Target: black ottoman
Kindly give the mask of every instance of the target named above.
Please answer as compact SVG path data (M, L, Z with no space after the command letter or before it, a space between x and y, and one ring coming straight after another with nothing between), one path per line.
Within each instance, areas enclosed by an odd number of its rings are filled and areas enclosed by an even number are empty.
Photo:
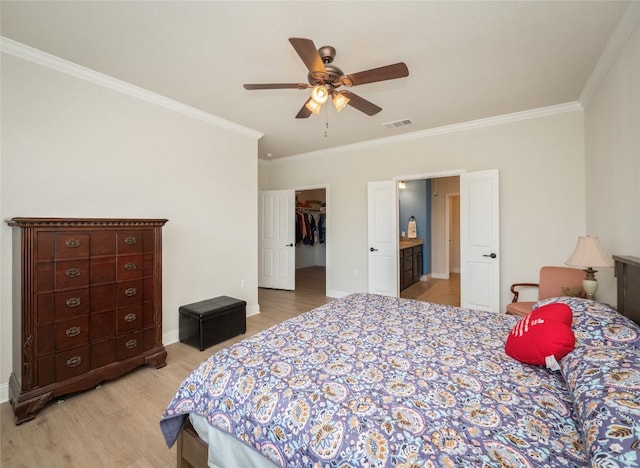
M201 351L208 347L238 335L246 333L246 302L241 300L226 296L222 296L179 307L179 338L180 342L188 344L197 348Z

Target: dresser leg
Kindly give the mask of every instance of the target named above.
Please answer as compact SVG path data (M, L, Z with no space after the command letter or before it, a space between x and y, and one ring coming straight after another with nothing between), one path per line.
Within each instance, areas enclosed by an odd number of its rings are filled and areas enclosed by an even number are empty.
M11 395L11 403L14 414L14 424L19 425L35 418L36 414L53 398L53 392L46 392L46 393L29 398L20 401L20 395L15 396Z
M145 358L145 364L147 364L159 368L166 366L166 362L167 354L166 350L162 349L162 350Z

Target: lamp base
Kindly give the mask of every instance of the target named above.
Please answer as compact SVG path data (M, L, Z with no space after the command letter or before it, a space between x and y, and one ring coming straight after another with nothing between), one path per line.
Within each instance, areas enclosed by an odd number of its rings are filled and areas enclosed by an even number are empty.
M593 300L596 292L598 288L598 282L595 278L593 279L584 279L583 282L583 288L586 294L586 298L589 299Z

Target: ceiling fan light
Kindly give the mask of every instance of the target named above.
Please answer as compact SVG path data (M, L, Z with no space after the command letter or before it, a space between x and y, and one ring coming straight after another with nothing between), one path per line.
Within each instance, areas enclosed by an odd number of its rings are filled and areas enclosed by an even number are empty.
M335 93L333 97L333 103L337 111L340 112L350 101L350 100L347 96L342 93Z
M311 92L311 96L312 100L321 105L327 102L329 95L329 91L326 86L322 85L318 85L313 87Z
M319 114L321 107L323 106L312 99L310 99L305 105L306 108L310 111L315 114Z

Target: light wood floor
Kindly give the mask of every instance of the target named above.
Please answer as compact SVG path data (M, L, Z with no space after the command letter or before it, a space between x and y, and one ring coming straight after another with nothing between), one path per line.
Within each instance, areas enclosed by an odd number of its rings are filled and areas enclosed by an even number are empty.
M401 292L400 296L404 298L409 298L427 302L431 302L455 306L460 306L460 273L451 273L449 280L441 279L429 279L426 281L420 281L412 285Z
M201 362L219 349L296 315L331 301L325 295L325 270L321 266L296 270L296 291L260 289L258 295L261 313L247 319L247 333L202 351L179 342L167 346L168 355L167 366L161 369L142 367L118 379L107 382L95 389L64 397L64 401L50 403L31 421L18 426L13 424L13 414L9 403L0 404L0 464L1 468L66 467L120 467L153 468L174 467L176 462L176 448L167 449L159 428L159 420L164 409L187 374ZM427 285L421 282L404 291L408 294L415 293L418 298L427 297L443 287L435 283Z
M325 295L325 269L313 267L297 271L296 292L260 289L258 295L261 313L247 319L247 333L202 351L180 343L174 343L166 347L168 353L167 366L161 369L142 367L120 378L105 383L99 388L64 397L64 402L47 404L34 419L19 426L14 426L12 410L8 402L0 405L0 467L5 468L63 467L68 468L119 467L152 468L174 467L176 463L176 448L167 449L159 428L159 420L164 409L187 374L201 362L216 351L228 345L301 313L331 301Z

